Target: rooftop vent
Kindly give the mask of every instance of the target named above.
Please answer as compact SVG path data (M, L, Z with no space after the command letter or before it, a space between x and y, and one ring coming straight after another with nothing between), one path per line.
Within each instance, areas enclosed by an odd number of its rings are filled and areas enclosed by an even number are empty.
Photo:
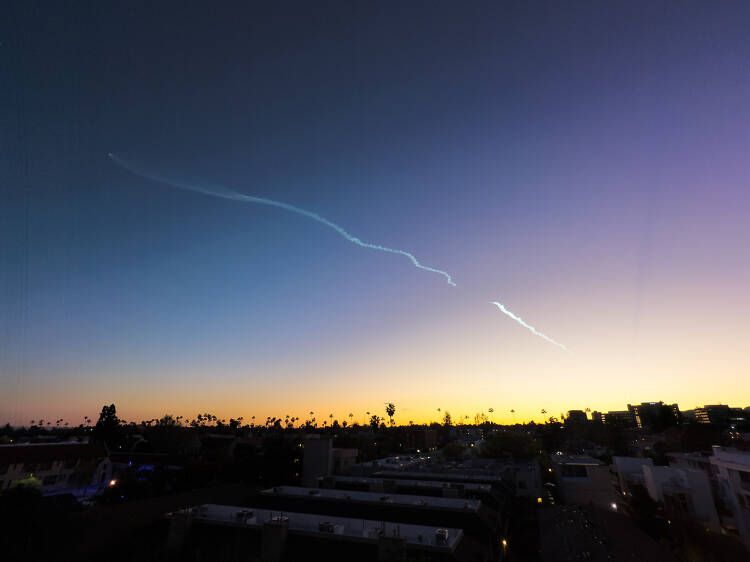
M254 510L240 510L235 514L235 518L237 522L245 523L254 517Z
M334 533L335 531L335 524L329 521L324 521L319 523L319 531L325 533Z
M437 544L447 544L449 537L449 529L437 529L435 532L435 539Z

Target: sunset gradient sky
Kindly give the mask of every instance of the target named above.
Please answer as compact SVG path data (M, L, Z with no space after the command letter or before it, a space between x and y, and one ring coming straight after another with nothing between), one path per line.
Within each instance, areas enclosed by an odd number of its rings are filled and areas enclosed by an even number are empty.
M13 4L0 26L0 132L0 423L62 418L76 424L113 401L127 421L210 411L220 417L315 416L343 419L395 403L398 423L437 420L439 407L457 416L495 409L495 421L528 420L577 408L624 409L626 403L665 399L687 409L706 402L750 406L750 4L746 2L345 2L139 3ZM282 210L210 197L137 177L111 162L110 151L186 182L222 185L242 193L279 200L320 214L363 240L411 252L425 265L450 272L458 286L412 266L406 258L356 247L319 223ZM504 316L490 301L498 301L572 351L569 355Z

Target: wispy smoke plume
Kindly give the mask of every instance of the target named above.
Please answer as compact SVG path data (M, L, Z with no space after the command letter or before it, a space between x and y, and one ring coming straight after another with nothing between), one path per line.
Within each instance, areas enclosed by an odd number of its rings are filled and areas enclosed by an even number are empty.
M365 242L352 235L338 225L315 213L286 203L269 199L242 194L221 186L207 186L193 184L164 177L139 168L112 153L108 153L109 158L119 165L132 173L164 184L205 194L237 201L265 205L275 207L312 219L334 230L348 241L364 248L401 255L407 257L415 267L444 277L449 285L456 286L449 273L421 264L413 254L403 250L390 248L376 244Z
M456 286L449 273L421 264L413 254L403 250L390 248L376 244L365 242L347 232L341 227L316 213L279 201L242 194L222 186L192 184L158 175L134 165L112 153L107 154L111 160L136 175L175 187L241 202L264 205L279 208L306 217L322 224L334 230L348 241L364 248L406 256L416 268L443 276L449 285ZM492 304L496 305L502 312L538 336L570 353L566 347L540 332L507 309L503 304L493 301Z
M534 327L525 322L524 320L507 309L506 309L504 305L495 301L490 302L495 305L505 314L529 330L534 334L551 343L561 348L567 352L571 353L566 346L556 341L540 332Z

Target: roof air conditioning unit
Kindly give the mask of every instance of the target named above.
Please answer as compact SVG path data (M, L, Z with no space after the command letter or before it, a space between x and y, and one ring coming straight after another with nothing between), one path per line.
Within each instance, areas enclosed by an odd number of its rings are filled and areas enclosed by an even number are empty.
M238 522L245 523L254 517L254 513L253 510L239 510L235 515L235 517Z
M447 544L449 537L449 529L437 529L435 532L435 539L437 544Z
M334 533L335 531L335 524L331 522L327 521L324 521L319 523L319 531L325 533Z

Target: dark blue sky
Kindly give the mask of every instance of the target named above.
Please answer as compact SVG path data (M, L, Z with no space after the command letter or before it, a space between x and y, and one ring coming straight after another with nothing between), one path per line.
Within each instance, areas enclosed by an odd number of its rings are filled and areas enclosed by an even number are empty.
M681 301L664 303L662 292L680 285L687 301L720 292L728 302L715 303L717 317L733 327L749 266L738 257L746 246L750 5L744 2L576 2L283 2L279 3L9 3L1 24L0 167L0 367L3 373L0 419L45 414L39 388L53 388L71 401L65 415L91 414L101 401L127 401L134 416L156 409L236 409L238 388L258 411L280 398L271 385L254 399L252 384L311 385L338 404L341 380L368 380L375 371L396 382L407 373L418 389L428 372L449 378L475 371L477 386L511 381L518 370L551 377L603 372L612 353L640 373L655 364L689 377L671 339L652 350L655 334L674 333ZM357 248L315 222L281 211L202 196L145 180L115 166L106 156L111 151L188 182L225 185L243 193L280 200L319 213L367 241L411 251L424 263L453 273L460 292L397 257ZM507 298L512 309L591 359L589 364L561 365L558 353L484 304ZM421 409L428 400L405 388L400 399ZM146 389L154 401L137 405L135 387ZM725 369L736 377L748 366L739 359ZM221 383L221 393L201 387L206 376ZM705 332L685 334L685 341L705 341ZM475 389L455 399L469 404Z

